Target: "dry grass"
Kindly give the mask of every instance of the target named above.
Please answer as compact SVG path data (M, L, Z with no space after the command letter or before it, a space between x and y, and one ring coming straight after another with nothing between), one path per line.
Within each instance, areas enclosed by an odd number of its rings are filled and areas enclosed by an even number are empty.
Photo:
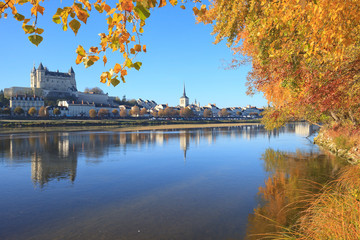
M309 204L307 209L303 211L297 223L289 227L282 226L274 222L277 227L278 231L274 233L268 233L259 235L257 239L284 239L288 240L292 239L307 240L313 239L318 240L351 240L360 239L360 166L346 166L341 172L338 178L322 188L321 192L312 196L307 196Z

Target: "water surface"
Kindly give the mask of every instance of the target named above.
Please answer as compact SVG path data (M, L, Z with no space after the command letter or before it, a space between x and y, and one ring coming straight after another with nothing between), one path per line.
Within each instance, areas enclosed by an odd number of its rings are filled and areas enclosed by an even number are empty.
M281 212L282 208L300 194L293 189L316 190L314 186L303 184L302 179L324 183L342 166L339 162L325 155L307 137L312 129L308 125L300 123L269 133L261 125L219 128L121 133L117 132L65 132L0 135L0 235L0 239L140 239L187 239L257 239L256 234L277 230L260 216L265 215L283 224L288 224L295 220L296 213L287 211Z

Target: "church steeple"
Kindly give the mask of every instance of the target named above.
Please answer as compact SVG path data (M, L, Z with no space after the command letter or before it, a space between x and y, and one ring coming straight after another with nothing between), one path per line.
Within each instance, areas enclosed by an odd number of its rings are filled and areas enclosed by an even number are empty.
M183 96L181 97L186 97L185 83L184 83Z
M188 106L189 104L189 99L186 95L185 84L184 82L183 96L181 97L180 98L180 107L183 107L184 108Z

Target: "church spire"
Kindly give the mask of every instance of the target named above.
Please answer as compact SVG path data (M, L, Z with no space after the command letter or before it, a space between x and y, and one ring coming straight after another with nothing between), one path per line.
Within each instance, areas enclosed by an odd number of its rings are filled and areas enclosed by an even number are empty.
M185 84L184 82L184 84L183 97L186 97Z

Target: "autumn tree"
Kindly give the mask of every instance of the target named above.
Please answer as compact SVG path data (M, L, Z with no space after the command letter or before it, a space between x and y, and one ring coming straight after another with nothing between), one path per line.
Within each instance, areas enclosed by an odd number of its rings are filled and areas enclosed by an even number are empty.
M96 110L92 109L91 110L90 108L89 113L90 118L94 118L98 115L97 114Z
M203 116L207 118L212 117L212 111L209 109L205 109L203 113Z
M140 112L140 115L143 116L148 113L146 108L142 108Z
M216 36L216 43L226 38L228 43L239 57L232 62L233 68L251 60L252 70L249 74L248 79L249 93L262 92L268 101L270 106L264 113L264 122L268 128L279 127L289 120L304 119L314 123L321 122L326 123L330 121L342 122L351 121L355 126L359 123L360 89L359 76L360 48L358 35L360 19L357 10L360 6L360 2L356 1L326 0L311 1L299 0L295 1L247 0L232 1L216 0L202 13L198 14L198 20L207 23L213 23L213 32Z
M127 116L127 112L126 109L121 109L120 112L120 116L122 117L126 117Z
M98 113L98 117L103 118L104 118L109 116L109 111L107 109L101 108L103 109L99 109Z
M169 117L171 117L179 115L177 111L175 110L173 109L175 108L170 107L166 107L164 110L164 116Z
M218 113L219 117L228 117L229 115L229 113L226 108L222 108L224 109L220 109L222 110Z
M40 117L47 117L48 116L48 112L44 106L43 106L39 109L38 114Z
M158 112L155 110L154 109L151 113L152 116L154 117L158 117Z
M114 117L118 117L119 115L119 111L117 109L113 109L112 112L112 113Z
M190 109L186 107L187 108L182 108L180 111L180 116L183 117L187 118L192 117L195 115L193 111Z
M131 109L131 113L128 113L132 116L134 116L138 117L140 113L139 107L137 106L133 106Z
M161 108L158 112L158 116L161 117L165 117L166 115L165 116L165 111L162 109Z
M104 94L103 90L98 87L95 87L91 88L85 88L84 92L87 93L102 94Z
M14 114L18 115L22 115L24 112L24 110L19 106L18 106L14 109L13 113L14 111Z
M34 116L37 112L38 111L34 108L36 107L32 107L28 110L28 114L31 116Z

